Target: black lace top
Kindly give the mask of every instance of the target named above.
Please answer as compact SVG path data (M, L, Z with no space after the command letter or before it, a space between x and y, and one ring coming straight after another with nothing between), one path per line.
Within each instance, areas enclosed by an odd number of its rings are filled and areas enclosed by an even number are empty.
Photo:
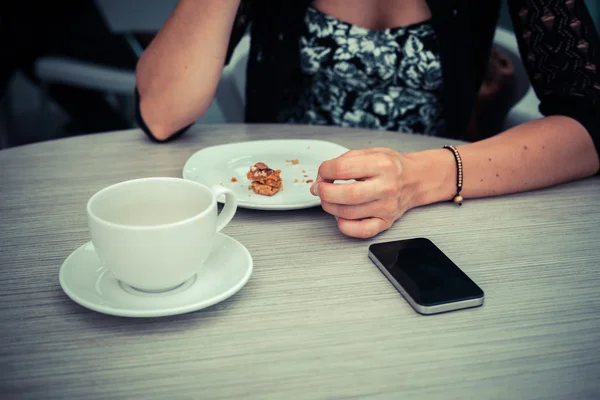
M434 135L443 129L441 93L442 89L441 66L433 27L428 23L383 30L372 30L352 25L309 7L305 19L306 27L300 38L300 61L303 80L298 98L282 106L278 121L285 122L379 129Z
M590 134L598 151L600 143L600 39L583 0L507 0L522 58L535 91L540 101L540 111L545 115L564 115L579 121ZM252 38L247 77L246 104L246 122L277 122L282 112L282 106L299 100L302 95L303 76L300 53L300 40L306 28L305 17L312 0L277 1L255 0L242 0L230 41L229 56L249 27ZM444 127L440 135L452 138L462 138L472 114L475 100L486 70L502 0L426 0L433 16L430 22L435 34L442 72L442 116ZM138 103L137 112L138 122L152 138L140 116ZM172 139L184 132L184 128L171 137Z

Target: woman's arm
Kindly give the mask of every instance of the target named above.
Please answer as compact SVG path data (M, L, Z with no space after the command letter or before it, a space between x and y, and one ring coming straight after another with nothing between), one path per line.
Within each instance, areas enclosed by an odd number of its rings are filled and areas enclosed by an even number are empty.
M479 142L457 146L463 162L464 178L461 194L465 199L500 195L537 189L594 175L600 168L599 158L590 135L583 126L570 117L552 116L522 124L494 137ZM405 154L403 178L414 183L407 183L416 189L410 208L452 199L456 193L456 178L457 170L453 154L445 148Z
M534 89L541 102L540 109L547 117L517 127L490 139L459 147L465 174L463 196L469 198L506 194L540 188L593 175L599 170L598 151L600 139L600 40L583 0L569 0L550 2L543 0L509 0L509 7L522 58L526 67ZM416 205L429 203L451 198L456 189L452 184L456 169L450 164L454 163L453 155L446 150L442 149L407 156L418 160L418 164L440 163L445 165L444 169L424 173L433 190L421 192Z
M404 154L388 149L366 149L349 152L336 159L326 161L320 166L317 178L310 191L321 198L323 209L336 217L339 228L345 235L362 238L371 237L387 229L407 211L413 208L442 201L451 201L457 192L456 181L457 169L454 156L448 149L436 149ZM600 164L597 152L588 132L571 117L551 116L527 123L485 140L457 147L463 161L463 187L461 194L465 199L515 193L541 188L593 175L599 170ZM335 180L358 179L358 182L347 185L333 184Z
M136 73L140 115L147 128L156 140L165 140L175 132L192 123L205 113L212 101L220 78L226 55L233 24L240 0L181 0L168 20L139 60Z
M372 237L388 228L407 211L413 208L442 201L450 201L456 193L456 181L457 169L453 153L446 149L436 149L404 154L388 149L365 149L351 151L333 160L326 161L320 166L318 176L311 189L312 193L320 197L323 209L336 217L339 229L348 236L364 238ZM599 170L600 164L597 152L589 134L583 126L570 117L552 116L527 123L485 140L457 147L463 161L463 187L461 194L465 199L506 194L541 188L593 175ZM346 185L334 184L335 180L358 179L355 183Z

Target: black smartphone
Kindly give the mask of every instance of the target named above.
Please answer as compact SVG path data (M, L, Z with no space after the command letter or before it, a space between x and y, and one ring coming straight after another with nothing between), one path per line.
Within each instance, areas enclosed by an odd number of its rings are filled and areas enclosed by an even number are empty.
M432 242L424 237L390 242L377 243L369 246L369 257L394 286L418 313L427 315L481 306L484 301L484 291L473 281Z

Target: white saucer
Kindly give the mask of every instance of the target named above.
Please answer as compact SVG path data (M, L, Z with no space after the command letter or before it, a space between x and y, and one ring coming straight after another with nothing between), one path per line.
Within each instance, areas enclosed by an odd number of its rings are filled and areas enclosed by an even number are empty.
M92 243L90 242L78 248L65 260L60 270L59 279L62 289L75 302L89 309L106 314L129 317L157 317L181 314L199 310L211 306L228 298L237 292L246 284L253 270L253 260L247 249L237 241L223 234L219 234L214 251L200 272L179 287L170 291L158 294L141 292L119 281L109 272L101 266Z
M310 193L310 187L317 175L319 166L324 161L336 158L348 151L348 149L335 143L319 140L284 139L282 140L261 140L226 144L204 148L191 156L185 164L182 173L184 179L196 181L208 186L221 185L230 189L237 195L238 207L263 210L292 210L320 206L320 199ZM256 162L263 162L273 169L280 169L283 182L283 190L271 197L258 195L248 189L250 183L245 175ZM220 197L219 202L224 200Z

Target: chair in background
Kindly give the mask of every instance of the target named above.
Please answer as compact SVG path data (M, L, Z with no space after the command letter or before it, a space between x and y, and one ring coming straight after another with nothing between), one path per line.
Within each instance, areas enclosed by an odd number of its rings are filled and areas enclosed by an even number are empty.
M250 39L249 35L245 35L240 41L236 47L232 55L228 65L224 68L215 96L215 101L221 110L227 122L232 123L240 123L244 121L245 109L245 95L246 75L250 45Z
M136 83L134 70L125 70L103 65L93 64L63 57L47 57L37 60L35 67L35 73L43 86L54 83L68 85L101 92L114 100L115 105L131 123L131 127L135 126L133 107L133 95ZM94 0L97 7L110 30L114 33L125 36L134 53L139 57L142 51L142 47L134 37L133 33L157 32L164 23L177 4L177 0ZM47 97L42 103L40 117L48 103Z
M41 83L42 91L42 99L39 119L42 120L49 100L47 93L46 84L63 84L102 92L113 99L120 111L124 113L133 126L133 113L127 112L131 107L131 99L135 86L135 72L80 61L61 57L46 57L36 61L35 72Z
M543 116L539 111L539 101L530 83L529 78L519 54L518 44L513 32L503 28L498 28L495 33L494 44L504 50L505 54L511 59L514 68L515 86L511 100L512 106L502 126L502 131L523 123L540 118Z
M114 100L116 107L123 112L131 123L131 127L137 127L134 116L133 95L136 83L134 70L121 70L105 66L91 64L63 58L48 58L38 60L36 67L36 73L39 79L45 84L56 83L68 84L102 92ZM160 29L177 4L178 0L94 0L108 27L113 33L124 35L135 54L139 57L142 52L142 47L132 33L155 33ZM224 113L214 101L207 112L195 123L239 122L243 120L243 112L237 112L238 107L228 108ZM231 105L235 104L234 99L225 103ZM219 87L218 91L223 92L223 88ZM227 77L224 82L230 82Z

